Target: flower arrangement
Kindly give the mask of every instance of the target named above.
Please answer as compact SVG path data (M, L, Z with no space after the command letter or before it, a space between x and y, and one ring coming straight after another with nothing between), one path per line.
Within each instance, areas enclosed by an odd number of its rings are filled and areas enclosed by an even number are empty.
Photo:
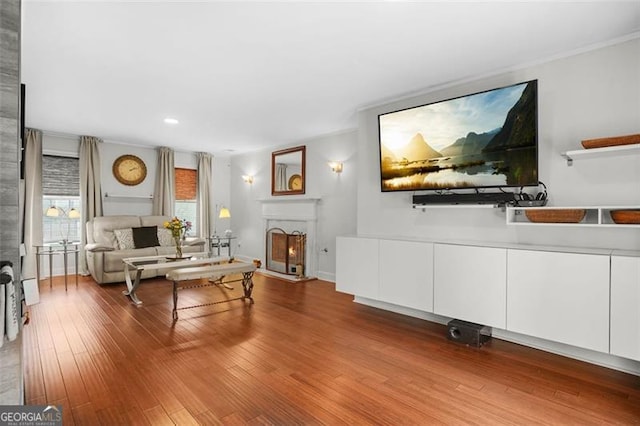
M190 230L192 226L191 222L184 219L180 219L175 217L169 221L164 222L164 228L170 230L176 244L176 257L182 257L182 241L186 232Z

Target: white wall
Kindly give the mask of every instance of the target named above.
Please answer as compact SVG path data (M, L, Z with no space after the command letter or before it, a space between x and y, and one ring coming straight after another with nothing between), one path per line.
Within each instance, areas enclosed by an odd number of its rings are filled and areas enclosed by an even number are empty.
M640 39L630 41L515 71L458 85L364 110L359 113L357 235L444 240L486 241L629 249L640 249L640 231L627 228L607 229L552 227L509 227L505 225L505 214L499 209L456 208L421 210L411 208L412 192L384 193L380 192L377 115L383 113L538 78L539 98L539 176L549 189L550 205L562 206L581 205L640 205L640 155L576 161L570 168L559 154L565 150L581 149L580 141L584 139L640 133Z
M352 234L356 232L356 163L357 131L349 131L322 136L268 150L233 156L231 160L230 186L231 194L231 224L240 246L233 251L239 257L260 259L265 263L265 248L263 244L261 206L258 200L271 198L280 199L287 196L271 197L271 152L277 150L300 145L306 145L306 176L305 195L309 197L317 197L321 199L318 207L317 246L315 251L319 254L318 264L319 278L333 280L335 276L335 239L337 235ZM344 165L343 172L339 174L333 173L327 163L331 161L342 161ZM243 175L254 175L254 183L250 185L241 180Z

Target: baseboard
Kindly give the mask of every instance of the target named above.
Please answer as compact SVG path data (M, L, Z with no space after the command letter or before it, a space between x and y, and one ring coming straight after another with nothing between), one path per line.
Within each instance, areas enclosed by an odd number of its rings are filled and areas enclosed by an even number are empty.
M493 328L492 333L493 337L574 359L635 375L640 377L640 362L623 358L613 355L594 351L530 336L520 334L501 329ZM452 319L435 314L396 305L371 299L360 297L354 297L354 302L373 307L445 325Z
M326 281L335 283L335 273L326 272L322 271L319 271L317 275L318 275L318 279L320 279Z

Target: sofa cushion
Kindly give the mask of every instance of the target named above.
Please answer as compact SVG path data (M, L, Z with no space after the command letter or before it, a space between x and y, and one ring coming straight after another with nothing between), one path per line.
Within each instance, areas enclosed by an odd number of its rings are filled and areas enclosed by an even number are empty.
M171 231L169 229L158 227L157 230L157 236L159 243L160 246L164 246L165 247L170 246L174 246L175 244Z
M122 272L124 269L124 264L122 260L125 258L133 257L152 256L158 255L155 248L150 247L148 248L138 249L120 250L103 253L104 257L104 272Z
M140 248L155 247L160 245L159 243L157 231L158 230L157 226L144 226L140 227L132 228L133 239L135 248Z
M92 221L92 239L88 239L88 242L93 242L105 246L111 246L114 248L118 248L118 244L114 232L115 229L121 229L137 227L141 226L140 218L139 216L118 215L114 216L105 216L95 217Z
M136 249L135 244L133 238L133 233L132 228L127 228L123 229L116 229L113 231L117 242L117 248L120 250L125 250Z

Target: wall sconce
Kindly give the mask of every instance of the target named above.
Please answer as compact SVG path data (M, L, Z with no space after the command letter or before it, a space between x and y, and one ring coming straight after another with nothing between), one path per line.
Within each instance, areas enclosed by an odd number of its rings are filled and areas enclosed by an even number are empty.
M334 173L341 173L343 169L343 162L333 161L328 163L329 166Z
M242 178L245 183L251 184L253 183L254 177L251 175L243 175Z

